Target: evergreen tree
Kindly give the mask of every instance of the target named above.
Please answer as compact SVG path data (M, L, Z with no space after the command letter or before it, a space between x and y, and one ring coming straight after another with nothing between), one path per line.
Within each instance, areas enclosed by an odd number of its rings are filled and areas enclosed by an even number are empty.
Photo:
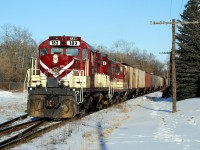
M177 35L178 48L177 53L178 55L176 59L176 68L177 74L176 72L177 84L177 100L179 100L200 96L200 43L200 23L196 24L183 24L178 27L179 32ZM200 0L189 0L187 4L185 6L185 10L184 10L182 15L181 16L182 22L189 22L196 21L200 22Z

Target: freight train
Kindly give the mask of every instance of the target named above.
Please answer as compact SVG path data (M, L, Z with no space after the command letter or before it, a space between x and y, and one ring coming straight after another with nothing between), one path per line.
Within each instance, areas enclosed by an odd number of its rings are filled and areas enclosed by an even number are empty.
M128 98L132 98L136 96L158 90L164 86L164 81L165 79L159 76L148 73L144 71L116 61L111 60L107 55L103 54L81 39L81 37L69 36L49 36L49 38L41 43L38 48L38 58L32 58L31 69L28 69L24 87L28 90L27 103L27 110L29 115L34 117L55 118L71 118L76 115L85 113L87 111L101 109L117 102L126 100Z

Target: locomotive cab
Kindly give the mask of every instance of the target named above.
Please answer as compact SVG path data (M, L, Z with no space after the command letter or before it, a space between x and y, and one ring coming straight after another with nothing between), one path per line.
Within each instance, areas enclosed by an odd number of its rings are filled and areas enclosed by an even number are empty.
M87 48L84 48L85 44L81 39L80 37L68 37L62 36L64 37L57 36L59 37L49 37L49 40L47 40L40 45L39 50L39 58L40 62L38 67L40 71L40 73L45 75L48 78L58 78L58 81L61 86L67 86L76 88L78 85L77 86L77 81L74 81L74 77L77 78L74 76L84 76L89 73L88 61L87 63L89 57L88 50ZM52 80L46 80L46 82L50 81ZM83 85L86 86L90 86L88 85Z

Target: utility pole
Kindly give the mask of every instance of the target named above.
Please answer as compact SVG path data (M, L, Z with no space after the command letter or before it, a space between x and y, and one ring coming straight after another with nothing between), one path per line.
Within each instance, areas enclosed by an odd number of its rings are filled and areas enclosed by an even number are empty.
M197 24L198 22L199 21L187 22L176 22L175 19L172 19L172 21L168 22L163 21L159 22L151 21L150 24L155 24L153 25L158 24L171 24L172 26L172 48L171 55L172 63L171 61L172 65L171 63L172 67L172 96L173 100L172 107L172 113L173 113L177 112L176 99L176 75L175 60L176 43L176 31L175 33L176 29L176 24Z

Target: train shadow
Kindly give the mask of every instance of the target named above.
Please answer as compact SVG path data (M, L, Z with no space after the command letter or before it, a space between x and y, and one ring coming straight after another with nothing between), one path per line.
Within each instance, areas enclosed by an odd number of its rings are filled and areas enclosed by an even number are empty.
M156 102L162 102L160 101L168 102L172 102L172 98L170 97L166 98L158 97L144 96L144 100L145 99Z
M98 133L97 131L98 135L98 139L100 147L100 150L108 150L106 145L105 136L104 138L102 123L99 121L98 121L96 126L86 124L82 124L82 125L93 128L97 128Z
M142 108L149 110L157 111L162 112L171 113L173 111L169 110L161 109L156 109L150 108L143 106L139 106Z
M144 95L144 99L147 100L155 102L172 102L172 98L171 97L165 98L159 97L145 96ZM151 108L144 106L141 105L140 107L146 109L156 111L164 112L168 113L173 112L171 110L159 109L160 108L156 109L157 108Z
M103 134L103 130L101 122L99 122L97 123L98 135L100 146L100 150L107 150L105 139Z

